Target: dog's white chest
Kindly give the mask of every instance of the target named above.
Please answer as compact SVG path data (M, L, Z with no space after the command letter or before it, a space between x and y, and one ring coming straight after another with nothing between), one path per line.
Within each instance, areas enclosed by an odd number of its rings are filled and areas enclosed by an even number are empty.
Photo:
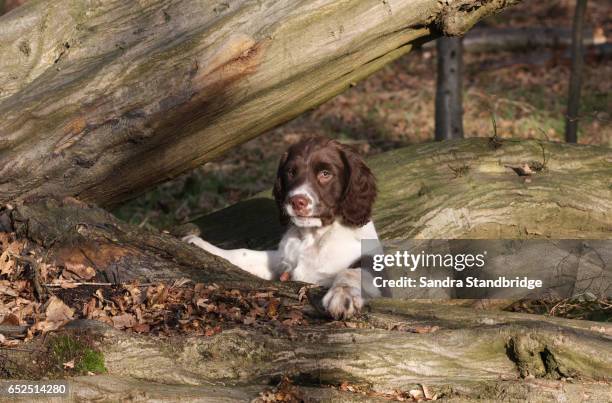
M285 239L282 245L282 266L283 271L289 272L292 280L313 283L320 283L322 275L319 271L324 266L321 260L321 254L320 245L315 234L310 232L305 234L295 234L299 236L290 236Z
M360 240L355 237L355 232L338 224L332 224L332 226L304 231L305 230L290 229L280 243L280 252L283 257L281 271L289 272L292 280L306 282L326 286L330 286L338 272L347 268L361 256Z

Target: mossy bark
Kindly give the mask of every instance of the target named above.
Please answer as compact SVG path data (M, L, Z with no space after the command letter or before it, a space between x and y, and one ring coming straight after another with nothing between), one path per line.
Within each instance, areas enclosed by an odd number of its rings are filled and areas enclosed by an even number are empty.
M369 0L317 1L276 0L223 2L178 0L83 2L48 0L30 2L0 18L0 203L35 195L71 196L104 205L113 204L221 155L225 151L321 103L418 45L442 34L462 34L478 20L519 1L515 0L475 1L406 0L390 1Z
M290 378L311 396L333 397L343 401L361 400L362 396L331 391L327 388L346 382L380 393L391 393L395 390L407 391L425 385L438 396L466 401L577 401L586 394L590 401L604 402L612 391L610 373L612 366L610 340L612 328L609 324L542 318L535 315L477 311L468 308L379 300L372 304L355 328L321 325L296 328L294 337L275 335L271 330L236 327L211 337L191 337L159 338L122 332L104 325L83 321L72 322L65 331L87 332L103 353L108 374L69 380L75 397L98 396L112 399L134 393L150 398L163 398L173 402L192 398L194 393L200 393L200 401L215 401L221 393L230 401L244 401L255 397L283 376ZM438 326L431 333L418 333L411 329L423 328L424 324Z

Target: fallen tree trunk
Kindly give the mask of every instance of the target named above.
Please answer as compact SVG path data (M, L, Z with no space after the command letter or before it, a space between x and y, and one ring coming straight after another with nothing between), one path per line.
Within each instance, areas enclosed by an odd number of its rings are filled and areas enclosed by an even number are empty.
M519 1L515 0L471 1L408 0L392 1L243 1L230 3L181 1L121 2L73 2L67 1L32 1L0 17L0 203L35 195L73 196L104 205L118 202L220 155L226 150L288 120L338 94L347 87L420 44L441 34L461 35L480 19Z
M609 324L504 312L476 311L472 308L386 299L372 301L364 316L348 325L328 322L317 308L324 289L311 288L304 313L310 322L283 333L273 320L254 327L233 323L214 336L162 338L116 330L98 322L78 320L67 325L63 332L89 335L103 353L108 375L71 379L74 396L124 399L134 393L150 398L182 400L203 393L202 401L219 401L220 395L235 400L254 397L286 375L308 395L349 400L364 399L363 395L327 388L341 384L360 385L374 397L400 390L405 392L423 383L440 397L455 397L465 401L514 399L551 400L577 400L586 394L594 401L604 401L611 391L612 328ZM420 145L387 153L369 161L378 176L381 190L375 220L383 239L422 237L606 238L611 231L610 202L611 152L607 148L529 141L470 139ZM185 277L194 281L247 290L272 290L287 306L299 303L303 283L261 281L210 255L167 234L148 231L121 223L105 212L72 199L27 201L5 211L0 223L47 254L35 253L61 265L93 265L97 271L93 281L128 282L171 281ZM273 243L280 233L276 213L268 199L256 198L203 218L200 222L205 237L225 245L256 246ZM66 301L88 301L96 287L83 297L84 287L46 290ZM26 368L44 348L34 345L31 351L12 350L8 362L21 362ZM534 173L517 175L526 164ZM117 382L117 389L109 387L108 382ZM175 385L167 389L159 384Z
M604 401L612 390L610 383L612 327L608 324L547 318L524 314L475 312L471 309L395 301L379 300L354 328L324 325L298 328L294 337L278 336L268 331L234 328L208 338L192 337L158 338L127 333L87 321L72 322L63 333L86 333L97 340L110 376L97 376L70 380L73 396L98 396L106 398L124 398L135 393L154 399L163 397L169 401L183 401L200 392L202 401L216 401L222 393L230 400L251 399L284 376L291 378L295 384L307 388L308 397L335 395L331 388L346 383L377 394L391 394L395 391L407 391L424 385L438 397L459 398L463 401L501 400L574 401L586 395L593 401ZM344 401L359 400L360 395L341 394ZM428 334L413 330L423 328L424 324L432 329Z
M387 152L371 158L368 163L378 179L379 195L372 214L381 239L452 239L456 238L477 239L517 239L540 238L565 239L608 239L612 233L612 189L609 184L612 173L612 151L608 147L580 146L534 140L522 141L494 138L475 138L417 145ZM281 231L276 219L276 206L271 199L271 192L265 192L256 197L196 220L205 238L226 247L248 246L253 247L271 247L278 242Z
M545 318L535 315L498 312L479 312L466 308L381 299L372 302L370 309L357 329L322 325L299 328L295 338L270 336L264 332L247 329L232 329L211 338L187 338L158 344L144 338L116 331L108 327L96 328L107 339L103 346L108 372L163 383L184 383L203 384L220 382L246 385L288 374L305 384L334 385L347 381L357 384L370 384L383 391L406 388L407 384L458 385L480 381L518 380L521 376L554 379L569 377L596 380L609 380L612 361L610 342L612 326L595 322ZM430 332L420 333L413 329L433 325ZM88 323L74 323L73 328L88 328ZM551 355L552 361L540 354L546 351ZM202 356L209 356L207 360L197 359Z

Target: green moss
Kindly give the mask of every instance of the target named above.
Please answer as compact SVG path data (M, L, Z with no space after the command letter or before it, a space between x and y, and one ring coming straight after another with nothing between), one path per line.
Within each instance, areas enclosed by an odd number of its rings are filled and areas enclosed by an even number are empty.
M78 363L75 366L75 370L78 372L85 373L89 372L96 373L102 373L106 372L104 361L104 357L101 352L90 349L86 349Z
M64 363L74 361L74 366L73 371L78 374L87 374L88 372L97 373L102 373L107 372L104 363L104 357L102 353L94 349L83 341L69 335L59 335L50 342L50 349L55 368L62 370L64 369Z

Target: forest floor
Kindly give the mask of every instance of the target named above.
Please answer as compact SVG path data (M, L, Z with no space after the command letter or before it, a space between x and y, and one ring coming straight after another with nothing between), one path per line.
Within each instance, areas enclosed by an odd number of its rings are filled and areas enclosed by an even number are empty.
M366 156L391 149L432 140L434 129L434 107L436 72L435 46L413 51L315 109L232 150L222 157L160 186L116 209L114 213L123 220L146 227L168 228L235 203L272 187L279 156L288 146L306 136L323 135L353 144ZM567 49L531 49L520 52L464 53L464 131L466 137L488 137L493 134L492 117L496 120L498 134L503 137L530 138L562 141L563 137L570 62ZM612 146L612 63L610 57L599 57L587 53L582 88L579 133L579 143ZM525 2L481 23L480 27L571 27L574 1L547 1ZM607 2L589 2L586 26L594 29L601 36L610 38L612 31L612 4Z

